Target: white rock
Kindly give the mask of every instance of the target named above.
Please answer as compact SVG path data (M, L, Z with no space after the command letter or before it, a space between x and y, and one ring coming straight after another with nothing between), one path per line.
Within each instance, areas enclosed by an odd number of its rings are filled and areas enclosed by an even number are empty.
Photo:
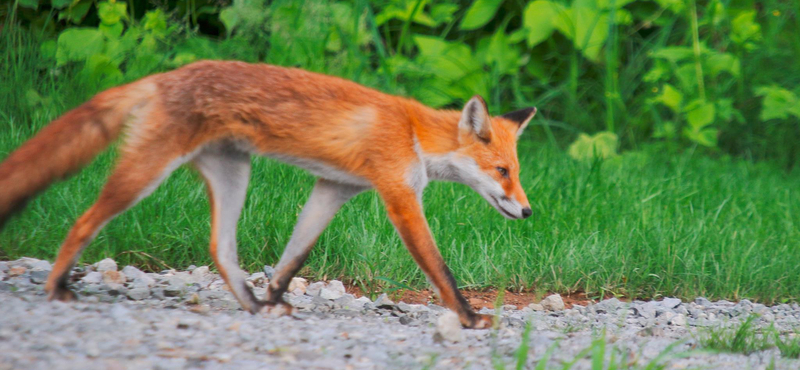
M565 306L563 300L559 294L553 294L543 299L540 303L544 309L552 311L557 311L564 310Z
M6 276L6 272L5 272L2 270L0 270L0 281L2 281Z
M103 274L99 272L93 271L94 272L90 272L84 276L81 280L83 282L87 284L99 284L103 282Z
M343 294L335 290L331 290L330 288L326 287L319 291L319 296L322 298L330 300L334 300L342 297L344 295Z
M201 266L192 270L191 275L195 277L196 279L201 280L207 280L212 278L213 276L210 271L208 266Z
M308 285L306 279L301 277L294 277L291 281L287 290L287 291L292 292L293 292L299 288L304 294Z
M532 303L528 305L528 308L532 309L534 311L543 311L545 310L542 304L536 303Z
M105 271L117 271L118 269L117 263L112 259L111 258L107 258L100 261L94 265L96 271L101 273Z
M139 287L141 288L136 288L128 290L127 294L126 294L129 299L134 300L142 300L148 298L150 295L150 291L148 288L144 287Z
M464 341L464 336L462 326L458 317L453 311L447 311L437 319L435 336L435 340L439 338L446 341L455 342Z
M360 297L356 299L354 299L352 304L354 308L361 309L363 308L365 304L371 303L370 299L366 297Z
M51 271L52 268L50 263L48 261L44 260L38 260L38 261L31 263L29 267L32 271Z
M321 290L326 287L326 283L319 281L321 282L315 282L309 285L306 289L306 294L310 295L311 296L317 296L319 295Z
M131 285L135 288L147 288L152 287L156 285L156 280L146 274L142 274L144 275L138 277L134 279Z
M686 317L682 314L678 314L670 320L670 324L672 325L679 326L685 326L687 322L686 321Z
M122 274L124 274L128 281L132 281L143 276L147 275L142 271L135 267L130 265L126 265L122 270Z
M327 284L328 285L319 291L319 296L325 299L334 300L342 297L346 293L345 288L341 281L336 280L332 280Z
M267 281L266 276L264 272L256 272L246 279L248 282L252 282L255 286L259 286L260 287L267 283Z
M668 297L669 298L664 298L661 302L662 306L663 306L669 309L672 309L678 306L682 303L680 299L676 298L672 298Z
M21 266L26 268L27 269L32 269L33 266L40 261L40 260L33 258L27 257L23 257L19 259L16 259L18 260L8 262L8 266L11 267Z

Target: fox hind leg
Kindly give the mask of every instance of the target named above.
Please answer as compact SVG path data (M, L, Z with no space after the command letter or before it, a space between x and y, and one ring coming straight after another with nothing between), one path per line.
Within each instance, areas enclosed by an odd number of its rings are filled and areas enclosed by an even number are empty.
M236 238L237 223L244 203L250 175L250 155L239 150L233 144L221 143L203 151L194 161L196 167L204 177L208 188L212 217L212 224L210 250L212 256L219 271L244 310L254 313L258 312L263 305L255 296L245 282L245 274L238 265Z
M126 150L103 188L98 199L76 222L68 234L61 247L45 287L49 300L69 301L78 297L67 286L70 271L79 258L81 252L94 238L103 226L117 215L131 207L150 194L172 171L185 162L189 157L166 152L163 145L158 147L152 146L143 146Z
M282 296L287 289L291 280L302 266L319 236L342 206L354 196L363 191L365 187L342 184L323 179L319 179L315 185L299 217L291 237L276 268L276 272L270 282L267 295L266 304L271 306L286 305L283 301Z

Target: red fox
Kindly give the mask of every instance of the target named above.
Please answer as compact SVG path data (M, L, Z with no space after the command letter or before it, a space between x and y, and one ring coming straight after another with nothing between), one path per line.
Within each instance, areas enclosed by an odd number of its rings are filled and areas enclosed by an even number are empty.
M532 107L491 118L482 97L472 97L461 111L436 110L410 99L389 95L343 79L292 68L227 61L202 61L104 91L57 119L7 157L0 165L0 227L26 200L55 182L78 170L124 132L120 158L95 204L76 221L61 247L45 287L49 300L69 301L78 297L67 286L70 272L80 254L106 223L151 193L175 168L190 162L206 180L212 213L210 252L219 271L244 310L256 314L280 307L286 313L293 309L281 298L321 233L344 203L364 190L375 189L385 203L388 216L406 246L447 307L456 312L465 328L486 328L492 325L492 317L475 313L460 292L433 239L422 209L421 194L430 179L465 183L481 195L507 219L527 218L533 213L520 183L516 141L537 111ZM245 283L245 274L239 267L236 246L236 229L250 176L250 156L254 154L271 157L306 169L318 178L278 264L264 300L258 300Z

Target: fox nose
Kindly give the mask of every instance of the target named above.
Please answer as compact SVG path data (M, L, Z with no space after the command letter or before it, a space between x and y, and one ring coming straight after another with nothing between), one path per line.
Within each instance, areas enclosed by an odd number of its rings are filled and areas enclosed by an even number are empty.
M523 208L522 210L522 214L523 218L527 218L531 216L532 214L532 209L530 208Z

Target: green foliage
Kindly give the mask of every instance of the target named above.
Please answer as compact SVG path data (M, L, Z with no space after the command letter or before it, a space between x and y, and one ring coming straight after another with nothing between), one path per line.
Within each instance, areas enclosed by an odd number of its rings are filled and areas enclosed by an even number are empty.
M618 138L616 134L609 132L601 132L591 136L584 134L580 134L577 140L569 146L568 153L573 159L584 161L590 161L594 159L603 159L610 158L617 155L618 143Z
M0 17L45 36L40 51L54 61L57 68L77 66L81 75L103 88L156 71L173 68L204 58L230 58L304 67L312 70L339 74L390 92L409 95L435 107L458 107L475 93L485 96L494 114L529 104L541 107L540 129L529 130L529 136L545 135L549 140L574 140L576 133L608 131L618 135L620 148L626 149L646 140L666 141L676 146L700 145L710 153L724 151L779 159L788 166L800 160L800 152L793 149L789 137L800 135L799 124L774 125L783 121L798 123L796 96L800 86L798 6L791 2L768 0L757 8L752 3L714 0L537 0L517 2L485 0L457 3L440 0L330 0L315 2L236 0L221 3L214 0L177 1L160 4L139 0L56 0L49 2L25 0L0 11Z
M732 327L724 327L724 326L709 328L701 337L699 341L703 348L725 352L749 354L755 352L764 350L771 347L769 342L767 336L761 334L759 329L754 326L754 321L758 319L758 315L750 315L742 323Z

